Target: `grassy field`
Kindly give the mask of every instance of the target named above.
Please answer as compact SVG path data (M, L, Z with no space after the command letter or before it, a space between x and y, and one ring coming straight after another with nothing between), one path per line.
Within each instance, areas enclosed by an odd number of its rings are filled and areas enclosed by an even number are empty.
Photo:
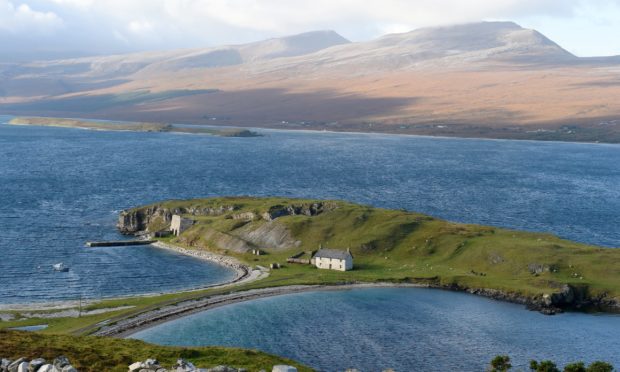
M269 223L259 216L263 213L292 205L300 206L314 204L322 201L270 198L266 199L244 198L217 198L191 201L171 201L159 204L161 208L173 210L213 208L221 205L234 206L235 211L221 216L187 216L197 219L197 223L179 238L171 239L173 243L196 249L203 249L234 256L251 265L267 265L273 262L285 263L287 257L301 251L315 250L320 246L343 249L350 248L355 258L355 270L348 272L340 272L319 270L311 266L290 264L279 270L274 270L270 277L255 285L335 283L359 281L434 282L446 285L453 283L468 287L491 288L520 293L530 296L554 293L565 284L587 289L590 295L620 299L620 250L587 245L564 240L549 234L523 232L485 226L452 223L412 212L382 209L336 201L328 202L330 209L315 216L297 215L284 215ZM281 224L291 240L299 243L294 248L274 249L253 240L247 241L249 245L261 248L268 254L260 257L227 249L227 240L207 232L214 230L227 235L244 239L248 231L260 231L264 224ZM250 222L230 218L232 214L238 214L251 211L257 217ZM151 222L153 227L161 227L161 222L154 218Z
M80 371L90 371L94 372L109 371L127 371L127 365L137 361L143 361L149 358L156 358L162 366L169 368L180 358L188 360L200 367L208 368L220 365L229 365L238 368L245 368L251 371L257 371L261 369L271 370L272 366L278 364L294 365L301 371L310 371L312 370L290 360L253 350L247 350L234 348L214 347L188 348L156 346L140 341L86 336L80 337L64 335L43 335L30 332L4 331L0 330L0 356L15 359L22 357L34 358L43 357L49 361L61 355L67 356L75 367Z

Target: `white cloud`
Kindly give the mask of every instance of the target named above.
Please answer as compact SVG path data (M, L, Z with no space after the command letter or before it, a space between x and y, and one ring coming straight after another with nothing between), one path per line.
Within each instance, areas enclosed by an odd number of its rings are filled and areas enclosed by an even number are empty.
M129 22L127 29L131 32L138 34L142 34L149 33L153 31L153 25L148 21L144 21L134 20Z
M65 32L58 36L57 43L75 50L103 53L137 50L204 46L247 42L277 36L319 29L332 29L353 40L366 40L389 32L401 32L420 27L487 20L514 20L528 27L536 27L549 32L550 38L561 40L569 50L584 50L583 43L589 44L588 50L605 54L620 53L620 46L607 42L594 49L597 44L596 31L620 34L620 0L362 0L97 0L0 0L0 30L10 24L12 33L27 34L29 26L18 28L19 13L31 20L25 24L39 23L58 28L64 20ZM591 32L573 36L577 26L590 28ZM592 41L583 41L584 34L594 37ZM26 7L22 12L20 5L13 5L18 1Z
M33 10L28 4L15 4L11 1L5 0L0 0L0 29L14 34L26 32L31 33L36 33L49 32L62 27L63 21L58 15L53 12L47 11L45 12Z

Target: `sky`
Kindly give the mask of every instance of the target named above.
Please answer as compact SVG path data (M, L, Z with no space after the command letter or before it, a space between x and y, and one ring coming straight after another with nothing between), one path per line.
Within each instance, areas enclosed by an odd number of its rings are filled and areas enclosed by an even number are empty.
M575 55L586 56L620 55L620 0L350 0L0 0L0 61L57 58L154 50L201 47L243 43L315 30L332 29L352 41L370 40L387 33L403 32L422 27L495 20L515 21L524 27L538 30Z

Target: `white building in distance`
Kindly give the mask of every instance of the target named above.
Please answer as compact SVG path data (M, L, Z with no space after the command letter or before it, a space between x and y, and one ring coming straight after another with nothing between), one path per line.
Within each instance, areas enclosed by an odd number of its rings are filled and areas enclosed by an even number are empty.
M194 221L190 219L184 218L179 215L173 215L172 217L170 229L174 235L178 236L193 225Z
M312 259L315 266L320 269L329 269L333 270L344 271L351 270L353 267L353 258L349 250L343 250L327 249L323 248L319 249Z

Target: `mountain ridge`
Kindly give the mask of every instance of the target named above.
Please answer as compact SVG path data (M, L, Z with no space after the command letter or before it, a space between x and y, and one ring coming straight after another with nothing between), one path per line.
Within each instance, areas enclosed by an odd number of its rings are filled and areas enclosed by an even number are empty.
M538 31L524 28L513 22L481 22L466 24L423 28L400 34L391 34L366 42L351 42L331 30L316 31L239 45L28 63L0 65L0 111L20 115L60 116L241 126L263 126L276 128L361 131L477 137L609 141L620 141L620 104L612 97L620 95L620 57L581 58L570 53Z

